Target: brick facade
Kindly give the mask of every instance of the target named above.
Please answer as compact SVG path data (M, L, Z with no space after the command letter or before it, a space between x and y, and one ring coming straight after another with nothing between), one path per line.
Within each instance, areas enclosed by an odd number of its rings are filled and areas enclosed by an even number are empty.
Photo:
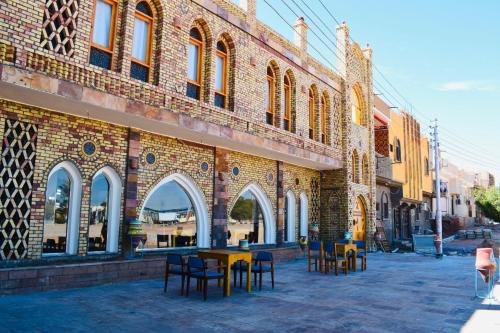
M1 7L0 26L9 27L0 31L0 134L3 138L4 119L18 119L39 126L29 238L28 258L41 259L45 195L48 175L56 164L62 161L71 161L82 175L82 192L77 256L87 256L90 189L93 175L104 166L111 166L122 180L119 253L127 249L126 227L128 220L139 217L146 197L159 182L173 174L183 175L199 188L206 205L210 247L226 247L227 217L242 191L251 184L269 200L276 231L272 246L283 246L285 196L291 190L296 200L296 241L300 232L300 197L304 194L308 202L308 224L319 223L322 238L337 238L340 232L352 228L352 212L357 197L362 197L367 209L366 229L369 240L375 229L375 168L372 105L371 51L350 43L346 25L338 28L337 39L344 45L339 52L346 65L339 73L335 73L308 55L304 42L300 46L288 41L255 18L255 2L249 0L247 11L226 0L198 0L150 1L154 18L150 74L146 83L130 77L135 1L119 2L111 70L89 64L90 33L93 10L92 1L79 1L71 51L56 52L40 42L46 0L32 2L12 1ZM202 87L200 101L186 97L187 53L190 28L197 26L203 35ZM228 109L222 109L214 105L215 44L221 39L229 46ZM266 67L271 64L276 72L275 126L266 124L265 103ZM351 155L354 148L369 161L366 184L351 183ZM282 98L284 73L291 79L291 131L284 130ZM363 96L363 126L353 125L351 117L352 89L358 86ZM327 105L326 142L321 144L320 102L323 95ZM314 90L314 138L309 140L309 89ZM82 154L82 144L93 141L98 152L90 158ZM14 12L28 12L24 21L13 20ZM154 154L154 164L146 160L147 154ZM206 163L209 167L202 171L201 163Z

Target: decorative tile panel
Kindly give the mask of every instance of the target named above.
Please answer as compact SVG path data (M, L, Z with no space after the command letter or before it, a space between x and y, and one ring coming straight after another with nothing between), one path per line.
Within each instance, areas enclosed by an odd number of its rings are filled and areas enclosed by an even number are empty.
M77 19L79 11L79 5L78 0L46 0L44 11L43 22L42 27L41 46L47 49L63 55L72 56L75 50L74 40L77 30Z

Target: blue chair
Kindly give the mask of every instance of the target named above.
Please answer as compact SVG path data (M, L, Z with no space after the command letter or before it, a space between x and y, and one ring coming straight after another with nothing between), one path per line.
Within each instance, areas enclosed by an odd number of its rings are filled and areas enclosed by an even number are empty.
M361 264L362 271L365 271L367 266L367 242L362 240L355 240L354 243L356 244L357 250L356 260L359 259L361 259Z
M233 270L234 278L234 287L236 287L237 281L237 273L239 270L240 284L240 288L242 288L242 286L243 272L247 270L247 263L241 260L232 265L231 268Z
M316 272L318 269L318 262L321 261L321 242L319 241L309 241L308 244L308 272L311 272L311 266L312 262L310 261L314 260L315 270Z
M347 274L348 268L348 258L344 257L337 248L339 246L344 245L339 243L335 244L331 241L326 241L324 249L325 247L325 274L329 273L333 262L335 269L335 274L338 275L338 271L339 263L342 263L342 267L345 274Z
M263 273L271 273L272 288L274 289L275 284L274 277L275 270L274 269L274 262L272 253L262 251L257 253L254 266L252 264L252 271L254 274L254 283L256 286L257 280L257 274L259 274L259 290L262 290ZM246 267L242 266L242 268L246 270ZM241 284L241 279L240 282Z
M186 296L189 296L190 282L191 278L194 278L203 283L201 285L202 287L204 300L208 299L207 298L208 280L216 280L220 281L221 279L224 281L223 296L226 288L226 284L225 273L216 272L212 271L208 271L208 267L204 259L199 257L190 256L188 260L187 269L187 285ZM228 267L223 267L225 271Z
M181 282L182 280L181 289L181 296L184 292L184 286L186 273L184 260L181 255L177 254L167 254L165 274L164 291L166 294L169 277L170 274L179 275L181 276Z

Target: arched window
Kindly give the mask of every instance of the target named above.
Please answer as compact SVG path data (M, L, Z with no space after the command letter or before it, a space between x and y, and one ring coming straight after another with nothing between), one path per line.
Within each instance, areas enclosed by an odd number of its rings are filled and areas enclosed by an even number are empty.
M131 77L145 82L149 82L151 62L152 34L154 21L153 18L153 14L150 6L147 1L141 1L137 3L135 13L134 26L132 54Z
M295 197L292 191L288 191L286 195L285 202L285 208L284 215L285 219L284 228L284 238L285 242L296 242L295 231L295 222L296 208Z
M121 180L117 173L110 167L105 167L95 174L93 179L91 188L88 241L88 252L106 252L113 253L118 252L118 238L120 219L121 185Z
M59 164L53 168L49 175L46 190L43 237L43 254L61 254L76 255L78 250L78 238L80 215L81 185L81 177L77 168L71 163L66 161Z
M154 189L145 201L141 214L141 220L144 221L143 225L143 229L147 236L147 241L144 248L150 249L180 247L193 247L198 245L197 234L197 214L191 198L183 187L175 180L163 182Z
M92 33L89 60L90 64L98 66L107 69L111 69L112 67L114 47L114 41L117 11L117 0L95 0L94 13L94 18L92 26Z
M386 193L384 192L381 197L381 219L388 219L389 217L389 208L388 197Z
M266 98L266 123L270 125L274 125L275 111L275 87L276 75L272 67L269 65L267 68L267 73Z
M321 97L321 143L326 144L328 139L327 134L327 115L328 109L327 111L328 106L327 102L327 98L325 94L324 93Z
M238 245L240 240L247 239L250 244L260 244L264 243L265 237L264 217L262 213L262 208L254 195L250 191L246 191L239 197L231 211L229 220L228 221L228 236L227 245Z
M300 194L299 216L300 220L300 236L303 237L308 237L308 215L309 211L308 204L308 198L307 196L304 192Z
M366 155L367 154L364 154L362 160L362 183L365 185L369 185L369 168L368 159Z
M188 52L188 80L186 94L189 97L200 100L202 81L201 74L203 43L202 35L199 29L193 26L190 31L189 45Z
M352 182L357 183L359 183L359 156L356 150L355 149L352 153L352 171L351 169L352 175Z
M363 125L363 103L362 96L360 90L360 89L357 85L351 89L351 96L352 102L351 100L352 116L352 122L353 122L358 125Z
M215 62L215 89L214 104L221 108L227 108L227 104L228 100L227 96L228 86L228 52L226 44L222 41L217 42L217 46Z
M427 158L425 158L425 175L428 176L430 175L430 168L429 159Z
M311 86L309 90L308 110L309 112L309 139L310 139L314 140L315 136L315 93Z
M402 160L402 149L400 140L397 138L396 137L395 146L395 161L397 162L401 162Z
M284 86L283 111L284 109L283 116L283 128L288 131L291 131L292 125L292 90L291 81L288 73L286 73L284 77Z

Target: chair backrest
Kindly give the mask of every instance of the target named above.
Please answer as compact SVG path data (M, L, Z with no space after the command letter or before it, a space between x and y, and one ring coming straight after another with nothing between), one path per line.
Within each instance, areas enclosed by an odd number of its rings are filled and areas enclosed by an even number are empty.
M336 242L339 244L348 244L349 242L349 240L344 239L340 239Z
M321 245L320 241L309 241L308 247L309 245L309 250L314 251L320 251L321 249Z
M335 254L334 253L334 245L333 241L329 240L328 239L325 243L324 248L325 252L331 255Z
M354 242L356 245L357 249L366 249L367 246L366 241L360 240L355 240Z
M172 265L177 265L182 266L183 264L182 256L179 254L167 254L167 264Z
M256 260L258 262L273 262L273 257L272 253L268 252L261 251L257 253Z
M334 248L334 255L336 258L339 257L344 257L344 244L342 243L335 243Z
M189 270L193 270L191 269L198 270L202 270L206 269L206 265L204 259L199 257L191 256L188 259L188 266Z
M494 258L493 249L491 248L477 248L476 253L476 261L475 263L476 269L489 269L492 267L492 263L494 263Z

